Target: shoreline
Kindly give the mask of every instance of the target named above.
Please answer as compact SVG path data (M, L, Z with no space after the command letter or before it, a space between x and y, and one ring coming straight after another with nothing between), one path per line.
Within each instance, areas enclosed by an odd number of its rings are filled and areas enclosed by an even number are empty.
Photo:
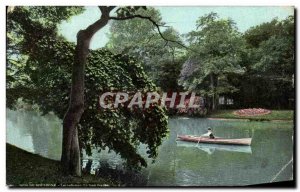
M235 120L241 121L245 121L249 122L252 121L267 122L293 122L293 120L277 119L270 120L266 119L255 119L239 118L223 118L211 117L207 117L207 119L212 120L216 120L231 121L237 121Z
M112 180L106 179L88 174L84 174L80 177L70 176L64 176L61 172L60 162L43 157L39 155L28 152L13 145L6 143L6 184L9 188L28 187L68 187L84 187L82 186L91 187L110 187L119 186L119 184Z
M186 119L198 118L201 119L215 120L226 121L237 121L254 122L288 122L292 123L295 121L292 119L270 119L248 118L229 118L213 117L204 117L188 116L171 116L171 118Z

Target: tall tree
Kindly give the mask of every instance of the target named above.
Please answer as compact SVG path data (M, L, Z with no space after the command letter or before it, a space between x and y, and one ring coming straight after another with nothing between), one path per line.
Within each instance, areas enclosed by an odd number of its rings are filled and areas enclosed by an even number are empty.
M229 84L227 77L227 75L232 73L239 74L243 73L244 69L240 65L241 60L240 55L243 50L244 43L233 21L229 19L219 19L217 13L211 13L201 17L197 21L197 30L190 32L187 36L190 43L190 50L194 50L189 52L190 59L185 64L181 75L180 82L186 89L200 92L201 94L210 98L211 102L210 108L213 110L216 109L219 95L236 91L236 88ZM187 76L184 71L189 69L194 69ZM190 67L189 65L194 65Z

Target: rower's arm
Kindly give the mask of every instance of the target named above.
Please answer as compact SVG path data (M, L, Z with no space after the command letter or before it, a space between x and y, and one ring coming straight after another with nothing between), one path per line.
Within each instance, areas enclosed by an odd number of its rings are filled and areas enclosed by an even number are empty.
M201 135L203 137L207 137L211 134L210 133L206 133Z

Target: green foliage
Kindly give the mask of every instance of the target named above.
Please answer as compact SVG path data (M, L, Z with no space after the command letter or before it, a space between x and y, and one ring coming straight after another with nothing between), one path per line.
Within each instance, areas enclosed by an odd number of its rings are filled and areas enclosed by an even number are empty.
M133 110L125 108L118 108L114 110L104 110L98 107L98 99L101 93L108 91L123 91L134 92L139 91L144 92L157 90L155 86L146 75L142 66L131 57L123 54L114 54L107 50L103 49L93 51L90 51L86 68L85 89L85 110L79 125L79 132L80 146L90 154L92 147L102 148L107 147L121 155L127 162L128 166L146 166L147 164L144 158L138 152L138 144L142 143L148 146L148 158L155 158L157 155L157 149L168 132L167 125L167 117L164 109L155 104L151 110ZM56 10L50 9L48 14L40 14L46 18L37 21L31 18L32 12L28 12L27 8L18 8L10 15L9 21L19 28L9 28L8 32L13 34L16 30L25 31L22 35L22 39L18 45L12 44L10 48L13 52L18 48L20 48L17 56L27 57L23 62L17 61L14 65L10 62L6 68L16 72L8 73L6 77L13 77L7 79L7 99L8 107L13 107L18 98L22 98L25 102L38 105L44 114L53 111L59 118L63 118L68 106L71 80L71 69L73 62L75 45L66 41L61 37L57 36L56 28L49 29L44 23L50 16L60 9ZM33 28L39 26L38 36L35 36L36 32ZM34 14L40 15L39 6ZM58 20L49 20L49 22L58 22ZM27 78L19 78L20 74ZM63 19L68 17L57 17ZM18 16L23 14L23 17Z
M8 51L8 55L9 53L13 54L24 53L28 54L35 49L34 44L35 41L44 36L55 36L57 28L56 27L62 20L66 20L72 16L83 12L84 11L83 7L66 7L62 6L58 7L52 6L46 6L22 7L16 6L13 11L7 14L7 31ZM12 47L14 52L10 52Z
M290 16L285 19L286 20L280 21L277 20L279 19L274 19L270 22L268 22L252 27L248 30L245 32L244 36L246 40L249 47L255 47L255 48L259 47L259 46L261 42L269 40L272 36L286 36L293 37L295 33L294 24L294 16Z
M269 23L265 23L249 30L245 33L245 37L252 52L252 56L255 58L255 62L252 69L261 74L266 75L271 75L290 76L294 73L294 34L294 17L289 17L282 21L274 20ZM263 35L265 39L258 40ZM259 46L253 46L257 44ZM276 68L273 67L276 66Z
M147 45L149 40L146 38L156 33L155 31L155 26L149 21L145 19L135 18L130 20L118 21L111 21L110 28L109 41L106 46L111 50L117 53L122 53L128 49L132 49L131 52L139 51L141 52L144 51L137 48L144 49L144 47L139 45ZM155 21L160 24L161 20L161 17L158 11L152 8L148 8L147 10L140 9L136 11L136 13L142 15L151 17Z
M218 95L236 92L238 89L231 84L228 78L231 74L243 74L245 69L241 67L241 56L243 52L244 42L233 21L229 19L219 19L217 13L211 13L201 17L197 21L197 30L191 32L187 35L191 51L189 51L189 55L190 59L184 64L179 83L186 89L199 92L204 96L213 97L216 99Z
M158 73L159 77L157 83L158 86L164 91L171 91L175 92L176 91L180 91L183 89L182 87L178 85L178 80L183 62L184 62L185 57L180 57L182 58L178 58L175 60L168 60L164 61L159 65L158 70L159 71Z
M246 55L243 58L243 65L247 68L247 72L238 79L236 86L240 87L241 92L235 96L235 100L244 103L244 107L254 107L259 106L271 108L291 108L294 97L294 85L295 55L294 57L295 48L294 17L290 16L284 20L280 21L276 19L252 28L245 32L244 37L247 43Z
M26 72L29 68L39 68L35 65L31 66L26 65L28 57L37 60L46 65L49 61L42 62L39 57L44 54L52 55L48 51L53 51L53 47L47 49L46 45L52 46L54 41L56 41L56 32L57 30L56 25L63 20L80 13L83 11L83 7L22 7L16 6L12 12L8 12L7 17L7 64L6 62L7 70L7 88L12 88L25 83L30 79ZM44 48L40 49L37 45L44 43ZM74 59L69 57L66 60ZM58 51L55 56L60 54Z
M118 17L121 18L132 16L134 14L138 14L139 12L139 10L147 10L147 7L145 6L125 6L123 7L119 7L116 11Z
M178 44L172 41L181 41L179 33L174 30L173 28L169 27L165 29L161 26L162 35L167 39L171 41L167 42L163 39L157 31L157 28L147 19L136 18L132 19L123 21L112 21L110 27L109 41L106 46L110 50L115 53L125 53L129 55L134 56L138 61L142 63L145 71L148 76L157 84L162 83L158 68L165 63L169 63L174 62L174 66L178 62L178 58L182 55L182 51ZM161 18L159 11L151 7L146 8L148 9L136 9L134 13L137 14L150 17L159 25L164 25Z
M121 107L111 110L105 110L98 107L98 95L107 91L121 91L134 92L139 91L144 92L156 90L155 86L146 76L141 65L137 64L132 58L122 55L116 55L104 50L98 50L90 54L86 77L86 100L87 106L80 123L83 141L89 141L84 143L84 148L89 149L93 145L102 148L107 147L117 152L125 159L129 165L135 165L139 163L144 166L147 164L144 160L137 152L138 144L141 143L148 145L148 154L151 159L157 156L157 148L167 133L167 116L165 116L165 110L157 105L148 110L123 108Z

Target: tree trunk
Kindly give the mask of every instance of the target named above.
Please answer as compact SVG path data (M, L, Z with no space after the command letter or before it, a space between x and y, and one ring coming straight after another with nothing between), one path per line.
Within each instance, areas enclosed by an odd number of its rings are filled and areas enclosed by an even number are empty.
M84 86L85 66L87 61L87 57L89 52L89 48L91 39L95 33L107 24L109 19L109 13L112 8L108 7L100 7L101 12L102 14L100 19L88 27L84 30L79 31L77 35L77 43L75 51L73 67L72 72L72 81L70 99L69 106L64 118L63 123L63 140L61 161L62 165L63 173L69 175L81 176L81 169L80 150L78 138L78 131L77 127L82 115L84 111Z
M212 103L211 101L212 105L211 108L213 112L215 109L215 104L216 106L215 99L215 95L214 90L215 92L214 88L215 90L214 83L215 85L214 80L214 76L211 72L210 77L210 85L212 92L212 99L211 97Z
M218 94L216 89L218 86L219 82L218 75L214 75L214 80L215 78L214 82L215 82L214 88L215 86L215 109L218 109L219 105L219 94Z

